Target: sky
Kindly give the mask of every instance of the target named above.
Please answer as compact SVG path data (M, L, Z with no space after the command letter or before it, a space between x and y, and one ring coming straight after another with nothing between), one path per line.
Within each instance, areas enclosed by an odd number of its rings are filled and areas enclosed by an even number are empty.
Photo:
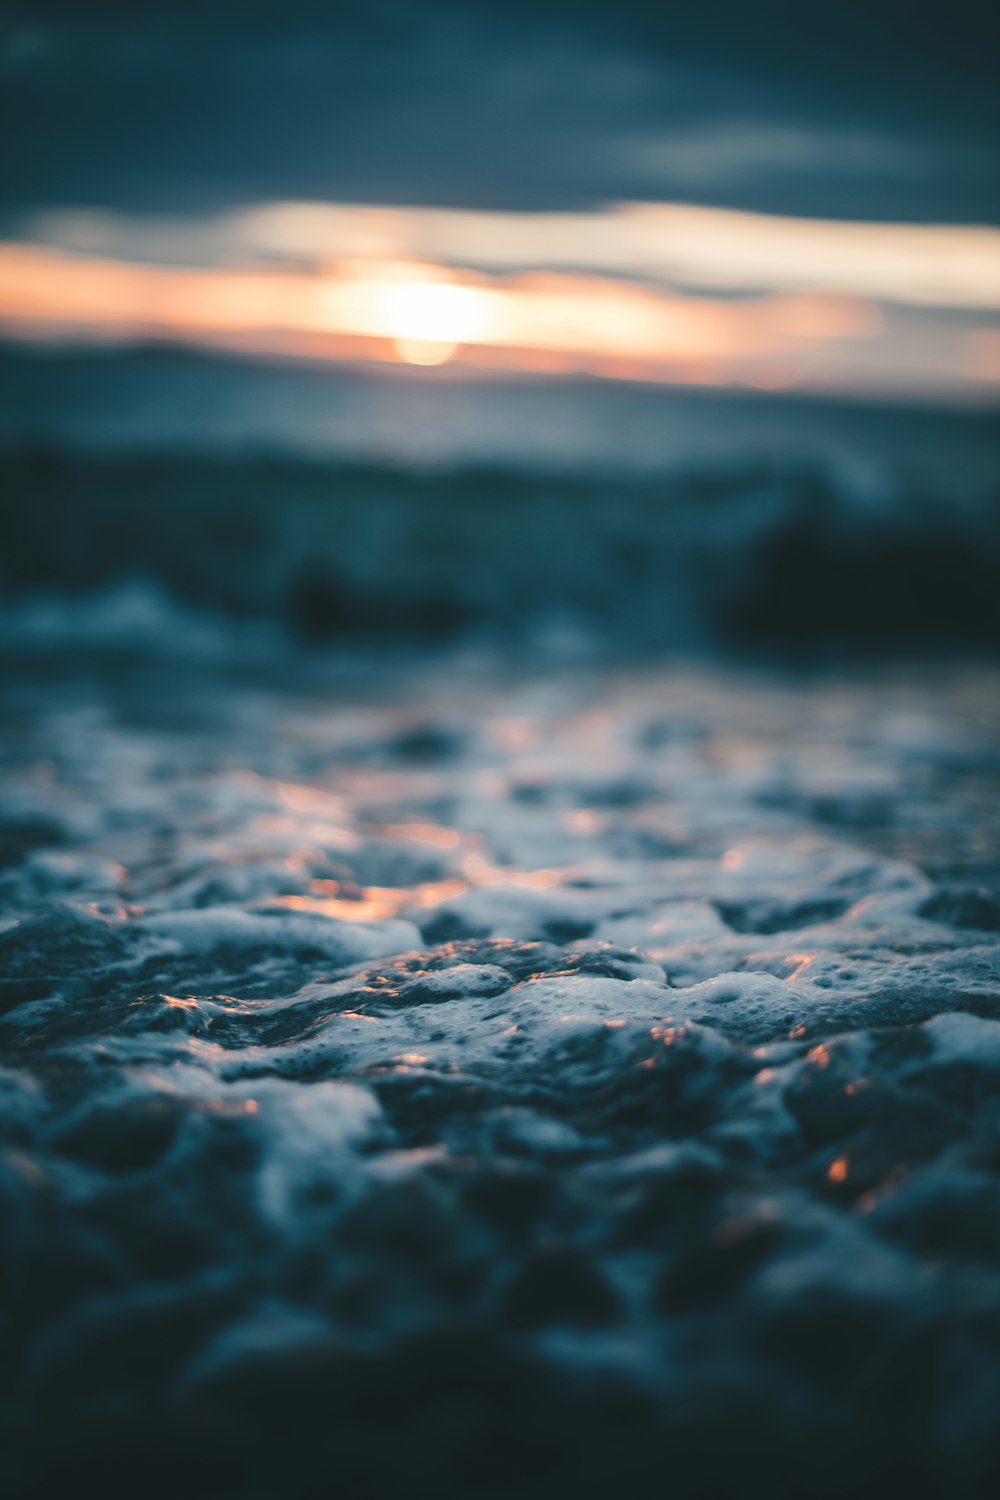
M945 7L893 0L826 6L735 0L653 5L543 0L245 4L0 1L0 329L15 338L163 339L300 357L524 370L571 369L637 378L992 397L1000 385L1000 90L995 89L996 7L962 0Z

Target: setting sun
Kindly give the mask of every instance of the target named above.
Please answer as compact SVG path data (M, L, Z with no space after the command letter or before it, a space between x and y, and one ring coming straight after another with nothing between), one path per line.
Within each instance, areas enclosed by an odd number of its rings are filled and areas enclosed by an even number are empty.
M416 280L381 286L378 291L382 324L386 333L394 339L400 356L407 362L420 365L443 364L453 357L460 345L479 342L488 336L490 329L489 294L472 287L445 282Z

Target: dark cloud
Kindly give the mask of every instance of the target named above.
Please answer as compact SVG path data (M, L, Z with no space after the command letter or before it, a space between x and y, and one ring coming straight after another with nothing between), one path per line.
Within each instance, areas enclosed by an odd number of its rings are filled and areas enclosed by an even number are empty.
M997 175L1000 117L995 86L996 25L990 7L964 0L944 8L879 0L830 7L709 0L655 6L510 0L505 4L310 3L145 5L32 0L0 8L0 138L5 143L0 202L7 217L52 204L194 212L279 196L491 207L573 207L619 198L674 198L774 211L852 217L994 221L1000 216Z

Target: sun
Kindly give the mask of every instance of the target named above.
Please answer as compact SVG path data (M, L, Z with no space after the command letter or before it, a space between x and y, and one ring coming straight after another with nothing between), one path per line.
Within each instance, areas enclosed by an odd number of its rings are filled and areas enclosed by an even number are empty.
M435 340L421 340L409 338L395 338L396 351L406 363L423 366L443 365L453 358L458 351L459 342Z
M476 288L442 281L411 281L387 285L380 290L382 320L388 335L394 339L400 357L408 363L427 366L443 364L453 358L461 345L481 341L487 333L489 321L488 294Z

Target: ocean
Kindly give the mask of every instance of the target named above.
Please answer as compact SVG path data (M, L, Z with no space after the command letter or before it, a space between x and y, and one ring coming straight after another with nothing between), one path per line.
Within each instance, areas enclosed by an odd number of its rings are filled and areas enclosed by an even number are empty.
M222 1497L606 1495L611 1486L680 1497L994 1494L1000 1396L1000 455L990 412L841 405L785 394L667 391L589 381L521 385L265 367L152 351L6 354L0 362L0 723L0 1436L10 1494L54 1497L86 1475L95 1493Z

